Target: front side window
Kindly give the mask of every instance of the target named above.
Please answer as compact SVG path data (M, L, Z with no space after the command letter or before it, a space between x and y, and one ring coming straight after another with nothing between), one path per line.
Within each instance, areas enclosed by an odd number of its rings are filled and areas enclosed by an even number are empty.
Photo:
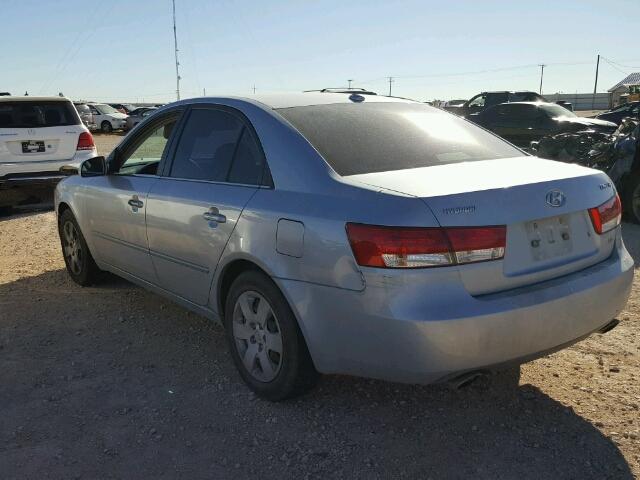
M485 106L485 102L486 96L484 95L479 95L470 101L469 106L472 107L477 107L481 108Z
M260 149L249 130L237 116L225 111L214 109L194 109L188 118L176 149L174 161L170 173L171 177L184 179L257 185L261 184L264 170L264 158Z
M389 103L364 102L360 104L345 103L284 108L276 110L303 135L337 173L344 176L433 166L446 164L522 156L522 152L504 141L469 122L454 115L422 104L393 102Z
M141 174L156 175L158 167L167 146L169 139L177 121L177 116L170 116L159 123L151 127L151 130L146 130L138 137L133 142L130 146L126 146L121 159L121 165L117 172L122 175Z

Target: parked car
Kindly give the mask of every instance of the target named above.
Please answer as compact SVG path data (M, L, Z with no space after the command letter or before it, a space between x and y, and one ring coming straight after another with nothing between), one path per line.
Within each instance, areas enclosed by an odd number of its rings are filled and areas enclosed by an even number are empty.
M0 101L0 210L4 215L14 206L33 197L41 198L51 192L54 186L63 176L59 171L60 167L69 164L79 165L82 161L96 156L96 151L91 133L83 124L74 106L68 99L59 97L23 97L1 96Z
M547 102L544 97L534 92L528 91L497 91L493 92L483 92L474 96L461 104L455 105L446 105L444 109L461 116L466 116L474 113L478 113L486 109L499 104L511 102Z
M135 105L127 104L122 104L114 103L109 105L121 113L128 115L129 115L131 111L135 110L137 108Z
M497 105L476 114L468 115L468 119L492 131L512 143L522 148L528 148L531 142L539 140L544 136L590 129L605 133L612 133L617 128L614 123L596 119L581 117L559 105L550 103L538 102L515 102Z
M122 130L126 128L126 121L127 115L118 111L109 105L97 103L92 103L88 105L94 118L95 123L99 126L100 131L104 133L110 133L115 130Z
M156 107L140 107L130 112L126 120L126 130L130 130L143 121L144 119L158 110Z
M83 103L73 103L82 121L87 127L90 131L94 131L98 128L96 124L92 113L90 108L87 104Z
M70 278L82 286L98 281L100 270L108 270L224 324L231 355L243 379L259 395L275 401L300 393L312 386L319 373L339 373L397 381L426 383L463 377L507 363L521 363L572 344L593 332L611 330L630 293L635 265L621 239L619 199L606 174L585 167L525 156L520 150L467 121L421 103L386 97L328 93L304 93L269 97L188 99L169 105L143 121L106 159L98 157L83 163L79 174L58 184L55 201L64 258Z
M640 101L621 105L607 112L602 113L596 116L597 119L609 121L614 123L620 125L623 119L628 117L638 119L640 119Z

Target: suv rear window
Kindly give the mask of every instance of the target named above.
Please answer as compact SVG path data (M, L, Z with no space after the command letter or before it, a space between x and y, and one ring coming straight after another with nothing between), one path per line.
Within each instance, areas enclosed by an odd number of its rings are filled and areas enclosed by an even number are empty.
M456 116L425 105L409 103L370 103L356 104L335 104L294 107L276 110L308 140L338 174L344 176L483 160L521 156L522 152L494 135Z
M77 113L72 103L63 101L26 101L6 102L2 101L0 104L0 128L30 128L63 126L78 125L81 123Z

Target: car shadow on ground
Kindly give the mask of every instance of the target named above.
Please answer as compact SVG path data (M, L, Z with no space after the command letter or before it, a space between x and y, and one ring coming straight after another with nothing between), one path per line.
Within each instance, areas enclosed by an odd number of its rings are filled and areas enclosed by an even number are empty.
M0 354L3 360L0 376L0 463L5 478L34 478L45 472L53 478L176 478L458 478L491 479L634 478L618 447L592 424L533 385L517 385L514 370L458 391L442 386L403 385L339 376L327 376L309 395L276 405L256 398L243 384L232 365L223 331L206 320L111 275L97 287L81 288L70 282L62 269L0 285Z

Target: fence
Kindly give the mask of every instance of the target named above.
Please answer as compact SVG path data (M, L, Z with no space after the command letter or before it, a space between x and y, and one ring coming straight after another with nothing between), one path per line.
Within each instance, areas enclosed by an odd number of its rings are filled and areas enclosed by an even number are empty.
M555 102L560 100L572 103L574 111L595 110L605 110L610 108L610 97L608 93L595 93L595 97L593 93L587 93L565 94L555 93L557 94L547 94L543 95L550 101Z

